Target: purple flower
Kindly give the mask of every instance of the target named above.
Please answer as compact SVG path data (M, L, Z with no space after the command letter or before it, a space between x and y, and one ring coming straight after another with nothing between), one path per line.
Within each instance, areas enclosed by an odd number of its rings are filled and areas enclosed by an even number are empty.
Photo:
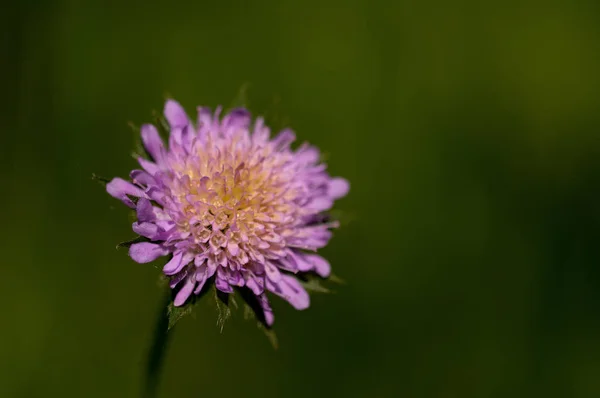
M151 159L138 158L142 169L130 172L131 182L115 177L106 187L108 193L136 210L137 220L131 228L148 241L130 245L129 255L138 263L150 262L162 256L171 256L162 271L170 278L170 287L176 291L173 305L181 306L194 294L199 294L207 284L213 281L218 290L232 294L234 287L246 287L256 298L267 325L271 325L274 318L266 295L269 291L284 298L295 308L301 310L309 307L309 297L295 274L313 272L325 278L330 274L329 262L314 252L327 244L336 222L328 222L324 215L332 206L335 200L347 195L349 183L341 178L332 178L327 174L325 165L319 162L319 150L305 143L294 151L289 146L295 139L293 132L285 129L272 139L262 118L257 118L251 127L250 113L244 109L236 109L220 118L220 107L214 114L206 108L198 108L198 122L193 124L177 101L168 100L163 111L170 127L168 147L162 141L156 128L151 124L142 125L141 132L143 144Z

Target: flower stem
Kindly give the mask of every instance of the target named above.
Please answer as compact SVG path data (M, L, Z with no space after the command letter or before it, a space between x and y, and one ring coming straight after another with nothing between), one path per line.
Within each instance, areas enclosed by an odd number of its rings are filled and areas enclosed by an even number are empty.
M156 322L152 344L148 353L147 361L144 378L145 378L141 398L154 398L158 396L158 390L161 372L169 341L169 329L168 306L171 299L170 294L166 294L160 308Z

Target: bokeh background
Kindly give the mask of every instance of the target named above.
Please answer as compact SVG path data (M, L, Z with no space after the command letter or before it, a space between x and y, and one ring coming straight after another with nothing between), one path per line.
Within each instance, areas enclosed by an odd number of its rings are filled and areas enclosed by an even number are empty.
M127 208L107 195L91 175L126 176L135 163L129 156L135 136L127 124L148 122L170 94L192 113L196 105L229 105L247 83L249 107L256 114L266 114L275 126L292 125L300 138L320 146L327 155L330 172L352 180L351 195L339 202L346 223L323 252L347 284L335 287L336 294L314 296L311 309L298 313L279 299L275 303L280 348L275 351L261 332L238 312L219 334L210 297L177 325L167 357L160 397L600 397L600 4L596 1L391 1L345 0L184 2L31 0L3 4L1 12L0 188L2 271L0 279L0 397L138 397L161 294L157 284L158 266L138 265L114 244L132 237Z

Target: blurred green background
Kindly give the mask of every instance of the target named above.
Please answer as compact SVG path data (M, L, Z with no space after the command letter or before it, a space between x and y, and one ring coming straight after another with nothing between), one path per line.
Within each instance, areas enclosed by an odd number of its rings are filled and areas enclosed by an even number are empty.
M275 352L261 332L238 312L219 334L213 302L209 298L176 327L161 384L161 397L600 397L600 3L593 1L408 2L283 0L249 2L31 1L3 3L0 67L3 91L0 107L2 208L0 296L4 318L0 328L0 397L137 397L161 295L157 285L158 267L133 263L115 244L132 237L127 209L105 193L90 175L126 176L136 163L129 156L135 136L126 124L152 121L152 110L161 110L166 94L175 97L192 113L196 105L228 105L247 82L251 111L292 126L300 139L319 145L328 155L329 170L352 181L351 194L337 204L349 220L323 252L347 284L336 288L337 294L314 296L311 309L298 313L281 300L274 300L280 349Z

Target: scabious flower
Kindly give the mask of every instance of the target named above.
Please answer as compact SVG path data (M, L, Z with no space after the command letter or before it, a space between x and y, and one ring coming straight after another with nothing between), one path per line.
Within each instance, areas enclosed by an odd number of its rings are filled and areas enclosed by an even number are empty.
M171 256L163 269L174 292L174 306L183 306L193 294L198 294L212 281L220 292L232 293L235 287L245 287L255 295L266 324L270 326L275 320L265 292L271 292L284 298L295 308L301 310L309 307L309 296L297 278L298 274L313 272L322 277L330 276L330 264L315 251L327 245L336 222L328 222L326 213L337 199L347 195L349 185L346 180L329 176L316 148L305 143L295 150L289 146L296 138L291 130L283 130L273 139L262 118L257 118L253 124L249 112L240 108L220 117L220 107L213 113L207 108L199 107L197 124L192 123L179 103L168 99L163 112L170 128L167 148L163 142L156 127L150 124L141 126L141 139L150 159L138 158L141 168L130 173L131 182L116 177L106 186L107 192L136 211L137 221L132 224L133 231L146 239L130 246L129 255L137 263L148 263L162 256Z

